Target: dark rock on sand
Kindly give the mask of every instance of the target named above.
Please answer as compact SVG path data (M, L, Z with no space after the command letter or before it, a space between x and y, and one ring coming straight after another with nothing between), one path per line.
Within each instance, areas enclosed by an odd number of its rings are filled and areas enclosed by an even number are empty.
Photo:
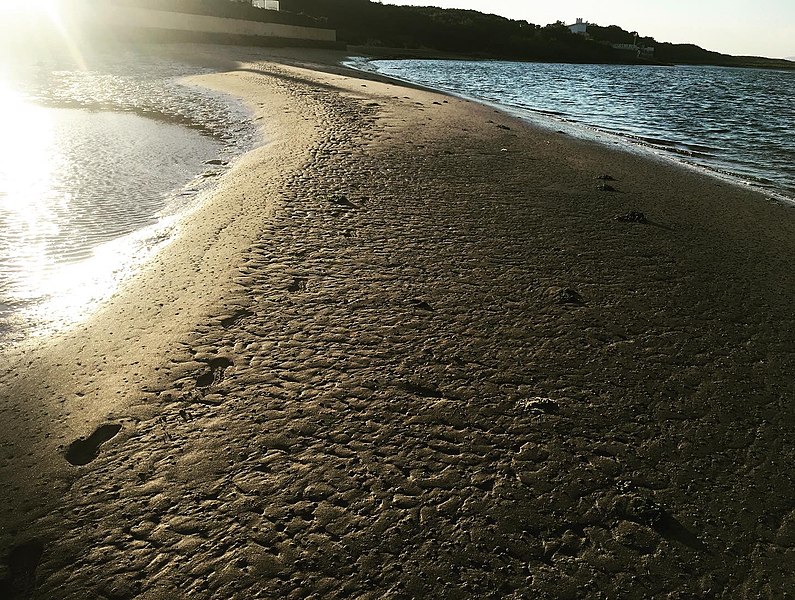
M354 208L352 209L359 208L344 195L339 194L332 196L328 199L330 203L334 204L337 206L347 208Z
M562 304L570 304L581 305L585 303L583 298L576 290L569 288L553 287L548 290L548 294L555 303Z
M425 301L417 299L413 299L409 302L417 309L429 312L434 312L432 306Z
M551 414L558 414L560 410L560 405L554 400L549 398L535 397L537 398L532 398L526 401L525 405L528 411L536 413Z
M623 215L616 217L616 220L624 222L639 223L646 223L648 222L643 212L631 211Z

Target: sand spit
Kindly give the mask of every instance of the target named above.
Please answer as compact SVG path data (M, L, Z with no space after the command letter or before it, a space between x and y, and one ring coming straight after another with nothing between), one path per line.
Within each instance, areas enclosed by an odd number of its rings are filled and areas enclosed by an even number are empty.
M1 589L10 597L61 598L640 598L785 597L795 589L794 449L795 217L793 209L696 173L530 127L483 106L427 92L306 68L333 55L270 54L217 48L217 56L247 61L239 68L198 80L247 99L271 143L246 156L174 244L91 322L45 346L7 356L0 381Z

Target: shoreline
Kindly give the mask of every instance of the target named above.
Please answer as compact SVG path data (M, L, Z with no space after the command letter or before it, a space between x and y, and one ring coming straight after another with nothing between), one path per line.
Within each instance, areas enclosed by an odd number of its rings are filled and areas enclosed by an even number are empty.
M517 594L574 598L616 594L774 594L794 582L784 569L795 543L794 483L781 477L792 465L793 357L786 349L795 329L793 276L786 259L795 251L793 212L747 190L537 127L475 103L377 80L347 77L333 53L187 47L169 50L226 61L229 70L193 81L247 99L269 142L243 156L174 242L86 324L40 348L26 347L8 358L0 382L5 429L2 434L0 552L29 556L22 571L0 570L0 581L14 590L35 586L39 595L165 598L190 592L200 597L298 596L493 597ZM597 188L603 172L614 176L615 193Z
M91 56L92 71L97 79L108 79L94 97L93 80L70 71L71 62L29 66L31 74L17 78L11 86L29 111L49 123L54 122L61 131L68 115L86 119L83 128L96 125L112 139L126 138L132 150L118 149L128 159L114 169L107 166L116 157L100 146L91 165L66 142L59 143L69 154L60 167L56 192L47 190L47 195L58 193L66 197L73 215L53 207L52 229L58 231L41 242L63 250L45 252L42 261L40 278L32 276L0 281L7 284L8 313L3 315L0 348L12 347L28 339L38 345L49 336L69 329L84 320L145 262L173 237L180 221L186 220L230 164L256 144L257 127L250 122L240 99L178 81L188 73L193 75L210 70L204 67L186 68L186 60L169 64L144 49L134 59L128 58L132 48L121 46ZM6 242L9 258L13 260L17 238L24 250L30 242L10 222ZM36 80L51 69L58 72L46 90ZM88 203L87 198L94 198L92 216L78 212ZM122 97L123 86L139 86L134 95ZM82 239L69 234L73 223L85 234ZM168 164L158 164L158 156L175 153ZM129 160L140 146L143 161ZM137 181L126 172L144 174L146 181ZM143 127L147 133L139 138L132 134ZM67 246L71 260L65 261L63 246ZM61 264L58 275L54 272L55 264ZM102 197L114 198L103 203Z
M512 117L524 120L537 127L552 130L562 130L571 135L606 145L619 143L626 152L636 152L672 163L700 173L710 175L722 181L768 196L770 200L795 206L795 190L783 189L772 181L757 180L752 174L745 175L729 170L732 165L722 167L704 162L694 162L692 151L676 148L677 142L662 140L657 144L643 138L642 134L634 134L611 130L600 125L577 120L565 114L501 103L497 101L426 84L383 73L376 69L369 69L349 60L342 64L354 72L376 75L401 84L479 103L496 109ZM392 59L366 55L349 57L362 60L365 64L376 61ZM481 61L485 59L459 59L441 56L419 60ZM697 67L710 65L677 65ZM764 173L759 173L756 177L764 177ZM742 164L733 166L742 168Z

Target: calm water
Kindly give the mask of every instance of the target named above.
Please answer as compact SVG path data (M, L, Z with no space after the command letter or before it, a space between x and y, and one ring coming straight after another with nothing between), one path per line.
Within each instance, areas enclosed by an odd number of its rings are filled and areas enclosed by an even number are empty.
M565 121L622 137L626 141L646 146L666 155L738 178L790 198L795 198L795 72L717 67L589 65L471 61L398 60L369 62L355 61L351 65L376 70L384 74L468 97L499 104L525 115L543 115L559 124Z
M54 331L82 318L109 296L136 268L174 235L181 216L194 207L231 160L252 145L256 131L242 108L226 97L180 83L181 77L206 71L179 62L128 51L90 57L79 69L70 61L40 60L0 70L0 219L0 347L38 333Z

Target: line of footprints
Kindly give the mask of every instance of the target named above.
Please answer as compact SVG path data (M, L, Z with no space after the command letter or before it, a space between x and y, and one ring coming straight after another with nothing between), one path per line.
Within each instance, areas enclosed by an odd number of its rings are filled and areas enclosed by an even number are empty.
M65 457L68 462L75 466L84 466L96 459L99 455L100 447L119 433L123 425L116 423L106 423L99 426L90 436L78 438L67 447ZM196 388L200 393L205 391L211 386L220 382L227 367L233 366L233 362L224 356L207 361L207 369L196 377Z

